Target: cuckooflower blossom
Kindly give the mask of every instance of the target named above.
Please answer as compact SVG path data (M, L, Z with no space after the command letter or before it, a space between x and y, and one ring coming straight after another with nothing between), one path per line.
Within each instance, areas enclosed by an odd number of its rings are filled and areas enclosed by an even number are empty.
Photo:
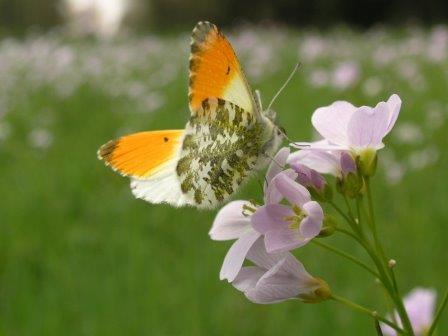
M375 151L384 147L383 139L392 129L397 119L401 106L401 100L398 95L394 94L390 96L387 102L380 102L374 107L363 106L357 107L346 101L338 101L328 106L319 108L313 113L312 120L313 126L325 140L312 143L298 143L297 145L302 148L306 145L313 149L336 150L347 150L359 154L368 149Z
M238 200L231 202L223 207L218 213L215 219L209 234L212 240L236 240L229 250L224 260L220 273L220 280L226 279L231 283L241 268L248 251L261 234L252 228L251 221L251 216L256 211L257 206L247 201ZM272 180L284 167L290 151L289 148L281 148L278 152L269 166L266 176L266 180L264 188L265 192L265 203L278 198L276 189L270 186Z
M312 303L319 302L328 298L331 294L329 287L326 282L321 279L312 277L305 269L303 265L290 253L281 253L269 254L265 249L263 241L260 237L252 246L247 253L247 259L254 263L254 266L247 266L242 268L232 283L233 286L244 293L247 298L254 303L265 304L274 303L290 299L298 299L304 302Z
M433 289L419 288L414 288L404 299L405 308L408 314L412 327L416 336L424 336L429 329L433 320L436 300L436 293ZM395 330L385 324L381 324L382 333L386 336L395 336L396 334ZM394 314L398 325L403 326L396 311Z
M215 219L209 234L212 240L229 240L236 239L225 257L220 273L220 280L227 279L230 283L235 278L242 266L247 253L254 243L260 237L260 233L254 230L251 224L250 213L256 210L253 205L246 201L239 200L228 203L218 213Z
M266 250L270 253L291 250L306 244L320 232L324 215L321 206L316 202L311 200L311 195L307 189L295 181L290 175L291 170L287 170L276 175L271 181L272 186L281 197L276 198L277 203L268 203L258 208L251 218L253 228L264 235ZM278 204L281 198L286 198L292 206Z

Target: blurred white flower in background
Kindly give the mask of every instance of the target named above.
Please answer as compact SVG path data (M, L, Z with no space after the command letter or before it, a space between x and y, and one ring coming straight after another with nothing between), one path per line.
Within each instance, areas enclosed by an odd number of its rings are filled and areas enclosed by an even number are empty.
M415 170L420 170L434 164L438 161L440 154L437 148L433 146L428 147L420 150L417 150L410 154L408 161L410 169Z
M53 137L51 133L46 129L42 128L38 128L31 131L28 138L31 145L33 147L37 149L46 149L51 145L53 141Z
M311 72L309 78L310 85L314 87L319 88L327 85L329 81L329 75L325 70L321 69L316 69Z
M434 289L418 287L410 292L404 299L404 305L407 312L414 332L416 336L423 336L428 332L434 317L435 307L437 294ZM381 330L385 336L394 336L398 334L390 327L381 323ZM394 314L399 326L401 326L401 322L396 311Z
M348 88L354 85L358 80L360 76L360 71L359 66L356 62L352 61L345 61L336 65L332 75L332 85L337 89L343 90Z
M75 33L86 34L94 34L106 38L111 37L118 32L129 6L129 0L64 0L65 4L64 8L70 22L71 27Z
M424 137L423 138L423 133L421 129L420 129L418 125L410 122L403 122L398 125L397 125L396 129L394 133L394 138L395 136L396 140L404 144L418 144L422 142Z
M309 34L311 35L306 36L303 41L299 43L300 47L299 52L299 58L303 58L304 60L309 62L314 61L325 54L328 44L326 40L321 37L317 35Z
M373 97L374 97L380 94L383 88L383 85L379 77L371 77L364 81L362 88L363 92L366 96Z

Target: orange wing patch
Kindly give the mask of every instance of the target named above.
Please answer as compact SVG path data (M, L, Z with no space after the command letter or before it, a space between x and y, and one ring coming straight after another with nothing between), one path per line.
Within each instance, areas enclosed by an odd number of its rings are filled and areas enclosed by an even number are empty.
M161 131L153 131L136 133L110 141L101 147L98 152L98 157L103 160L115 170L126 176L137 178L146 178L151 176L162 170L178 152L179 146L181 146L184 130L165 130Z
M189 84L189 96L190 108L193 113L200 107L202 102L208 98L220 98L231 102L241 107L249 112L253 112L254 100L251 92L234 51L228 41L215 25L208 22L199 22L194 29L192 35L190 63L189 67L190 71Z

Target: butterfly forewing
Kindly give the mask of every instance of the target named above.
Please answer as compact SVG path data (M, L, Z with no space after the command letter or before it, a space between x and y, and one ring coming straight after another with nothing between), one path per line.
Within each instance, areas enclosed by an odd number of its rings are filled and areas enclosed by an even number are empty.
M261 153L262 129L253 114L234 104L222 99L210 98L203 101L196 114L191 117L185 129L185 135L176 169L181 185L182 192L192 199L197 207L213 207L225 200L236 191L239 186L257 165Z
M253 95L249 86L233 49L229 42L219 30L216 26L208 22L199 22L194 29L192 33L191 50L189 70L189 97L190 109L193 115L200 108L202 103L205 99L214 97L223 99L239 106L250 113L259 113L255 106Z

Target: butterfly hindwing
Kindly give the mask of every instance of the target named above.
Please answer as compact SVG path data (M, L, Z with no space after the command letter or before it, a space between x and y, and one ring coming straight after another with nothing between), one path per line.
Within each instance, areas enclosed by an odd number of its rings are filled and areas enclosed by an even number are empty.
M135 196L152 203L168 203L178 207L189 203L188 199L186 199L180 189L179 182L175 170L178 159L179 150L183 140L184 130L164 130L160 131L141 132L122 137L116 140L110 141L101 147L98 152L98 157L122 175L130 177L132 190Z
M180 183L182 192L198 207L211 208L222 202L235 192L254 168L260 163L260 159L264 159L262 153L262 137L263 131L253 114L230 102L222 99L210 98L203 101L196 114L191 117L185 129L185 135L176 170Z
M247 82L234 51L232 47L228 41L215 25L208 22L199 22L194 29L192 33L191 50L189 70L189 97L190 109L193 115L205 99L213 97L222 99L230 102L242 108L249 113L258 113L251 90Z

